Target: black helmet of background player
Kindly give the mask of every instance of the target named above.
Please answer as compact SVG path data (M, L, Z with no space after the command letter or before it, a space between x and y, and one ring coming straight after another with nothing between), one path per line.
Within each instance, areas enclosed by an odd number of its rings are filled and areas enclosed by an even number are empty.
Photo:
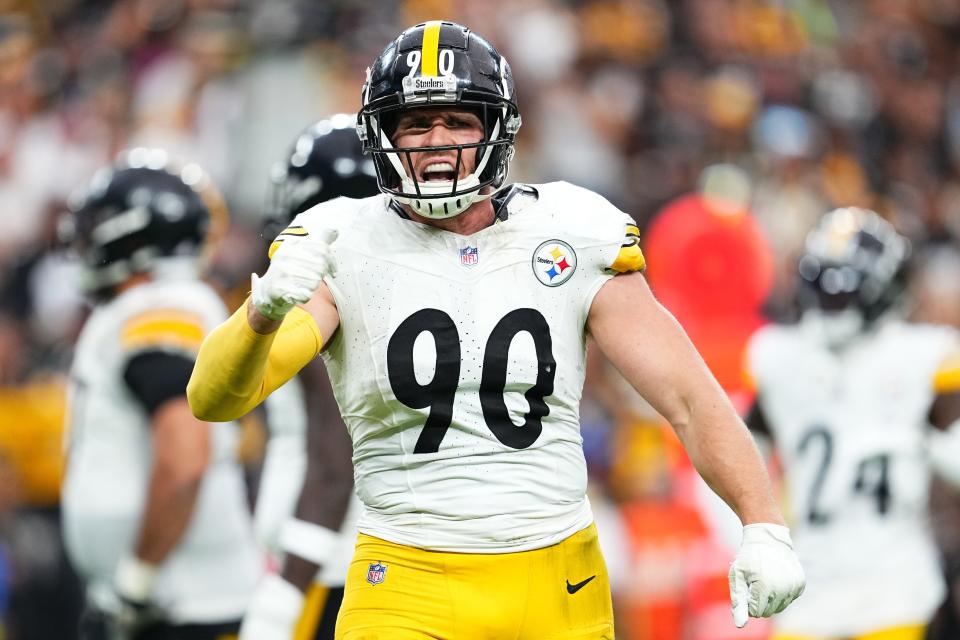
M457 216L475 202L491 195L504 183L514 151L514 142L521 120L516 101L513 77L508 63L486 40L459 24L434 21L417 25L406 30L385 48L368 71L362 94L362 109L358 116L357 130L366 150L373 154L380 189L424 217L439 219ZM419 181L412 168L410 152L428 150L424 148L395 148L391 137L399 117L404 110L428 106L455 107L472 110L483 123L484 137L477 143L430 148L457 151L457 162L451 180ZM467 178L457 179L465 150L476 149L476 168Z
M272 188L272 210L270 215L281 228L287 226L296 215L322 202L339 197L364 198L379 193L372 159L364 155L355 130L356 116L352 114L338 114L313 124L299 135L286 161L276 164L271 174Z
M111 295L117 286L138 274L151 274L155 277L196 276L202 268L213 240L226 229L226 210L221 197L204 171L196 164L175 165L163 149L135 148L121 154L117 162L98 171L85 191L72 199L70 213L61 228L63 238L77 254L82 266L82 286L86 292L101 297Z
M847 340L879 318L897 302L906 287L906 266L910 251L909 241L895 231L892 225L873 211L851 207L835 209L825 214L806 239L805 252L799 263L800 286L799 299L806 316L812 316L822 323L829 342L838 343Z

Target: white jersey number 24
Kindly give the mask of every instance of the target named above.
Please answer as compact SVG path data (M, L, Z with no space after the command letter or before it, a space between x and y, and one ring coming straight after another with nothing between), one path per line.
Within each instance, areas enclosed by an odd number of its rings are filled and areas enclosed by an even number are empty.
M809 457L814 460L818 460L817 470L809 490L806 519L810 525L825 525L831 520L832 514L822 506L822 496L834 459L834 434L824 426L818 425L808 430L800 440L796 450L799 457ZM876 511L881 517L889 511L892 496L890 484L890 453L881 453L864 458L858 462L854 482L850 490L854 494L870 497L875 501Z

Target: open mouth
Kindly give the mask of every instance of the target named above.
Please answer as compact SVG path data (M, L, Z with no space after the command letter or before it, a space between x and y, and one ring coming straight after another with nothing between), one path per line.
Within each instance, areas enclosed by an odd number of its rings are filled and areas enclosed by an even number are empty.
M451 182L455 180L457 176L454 166L448 162L433 162L426 166L421 172L420 179L426 182Z

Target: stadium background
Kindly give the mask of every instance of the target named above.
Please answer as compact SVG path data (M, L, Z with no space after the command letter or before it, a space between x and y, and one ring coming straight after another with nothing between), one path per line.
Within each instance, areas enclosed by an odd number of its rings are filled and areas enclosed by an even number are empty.
M795 265L805 232L822 212L837 205L872 206L912 240L917 261L911 288L913 317L960 326L960 3L955 0L545 0L421 1L213 0L0 0L0 639L63 639L81 604L58 548L56 513L62 460L63 378L84 310L69 263L56 246L56 222L70 194L124 147L157 145L207 168L227 199L233 222L210 275L227 296L242 295L250 270L259 261L261 220L269 198L268 173L299 131L319 116L357 110L364 69L384 44L404 27L426 19L456 19L488 37L514 66L523 120L511 179L532 182L567 180L598 191L638 219L655 291L684 324L739 407L750 402L750 389L740 376L740 351L749 332L768 320L792 317ZM730 623L725 574L732 553L730 532L715 527L700 486L673 435L603 362L593 357L581 413L594 497L611 567L620 638L667 640L765 639L769 626L756 620L736 635ZM930 506L949 576L960 572L960 498L939 487ZM248 422L243 450L254 489L263 432Z

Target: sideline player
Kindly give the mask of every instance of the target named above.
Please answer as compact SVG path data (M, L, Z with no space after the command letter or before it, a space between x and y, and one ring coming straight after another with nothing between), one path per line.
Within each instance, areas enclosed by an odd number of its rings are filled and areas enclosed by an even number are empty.
M927 514L931 462L940 464L957 480L959 430L956 426L960 411L960 339L953 328L907 323L901 314L909 243L875 212L856 208L842 208L827 213L808 237L800 264L802 317L798 325L770 325L754 335L748 348L748 368L759 394L747 422L754 430L771 434L782 461L789 492L797 550L807 573L808 587L806 596L776 619L777 640L807 640L841 638L921 640L926 624L946 593ZM929 423L946 432L930 432Z
M359 502L354 494L350 439L336 406L322 361L314 360L303 368L299 375L272 394L265 402L270 438L267 444L254 518L258 539L282 561L282 572L268 574L261 582L243 622L241 638L252 640L307 638L332 640L348 566L354 550ZM286 161L274 168L271 222L266 236L272 238L289 225L295 216L322 202L339 197L367 197L379 193L372 161L364 156L355 129L356 115L338 114L310 125L296 140ZM309 543L315 535L337 538L326 551Z
M267 274L254 278L251 300L205 340L187 392L195 415L217 420L247 412L322 351L353 445L356 488L364 507L337 627L337 638L614 638L609 585L585 493L586 473L578 421L587 332L630 383L673 423L698 469L744 521L744 542L730 572L735 620L742 627L749 614L766 617L782 609L803 590L803 575L751 437L676 321L655 301L640 271L644 265L633 220L594 193L565 183L506 187L505 181L520 120L509 64L483 39L457 23L428 22L403 31L376 59L364 86L358 130L377 167L379 187L390 199L334 200L303 213L277 238Z
M85 286L96 304L79 337L70 374L68 463L63 488L63 521L65 541L72 561L87 584L89 611L80 634L83 640L217 640L235 635L260 574L260 553L254 540L241 468L235 458L235 425L202 423L192 415L184 393L202 337L227 316L218 295L198 277L204 253L225 220L225 207L198 165L174 166L162 150L138 148L127 152L115 166L100 170L65 224L82 265Z

